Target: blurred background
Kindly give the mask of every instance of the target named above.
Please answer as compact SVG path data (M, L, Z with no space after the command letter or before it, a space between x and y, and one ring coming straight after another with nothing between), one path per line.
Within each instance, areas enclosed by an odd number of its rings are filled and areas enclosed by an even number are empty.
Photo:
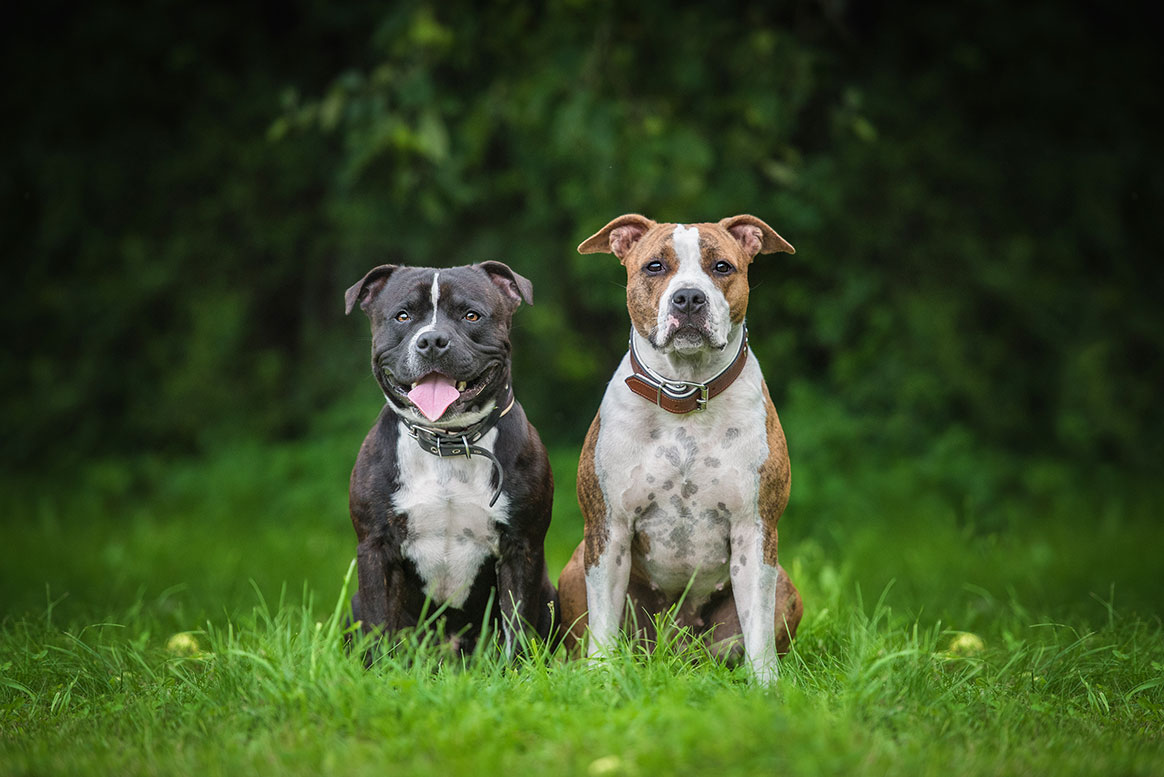
M790 552L852 558L856 526L892 527L897 505L919 505L918 537L940 524L952 539L1058 533L1084 556L1111 553L1111 572L1094 580L1064 545L1028 550L1082 576L1063 600L1106 591L1126 556L1148 548L1126 523L1156 527L1163 429L1164 341L1159 77L1164 56L1141 4L797 0L785 3L441 2L30 3L6 14L0 57L5 75L0 188L5 265L0 391L8 564L2 591L12 607L44 603L46 581L76 592L90 578L128 591L164 588L168 572L190 585L199 548L174 526L250 527L249 540L201 540L234 564L222 579L263 578L253 554L284 541L292 555L270 577L339 576L355 545L346 519L346 471L382 400L370 375L367 321L343 315L343 289L383 262L436 266L500 259L534 281L535 305L517 312L515 338L517 393L552 451L560 489L551 565L581 536L571 484L580 442L627 340L623 270L611 255L578 256L573 247L616 215L634 210L661 221L705 221L745 212L761 216L797 248L796 255L759 256L751 270L750 336L789 435L796 486L782 535ZM1125 586L1148 608L1162 590L1155 563L1146 560ZM297 530L326 525L330 544L315 557L284 530L292 514ZM88 544L94 553L68 561L55 548ZM880 568L873 581L920 575ZM1107 514L1108 541L1090 532Z

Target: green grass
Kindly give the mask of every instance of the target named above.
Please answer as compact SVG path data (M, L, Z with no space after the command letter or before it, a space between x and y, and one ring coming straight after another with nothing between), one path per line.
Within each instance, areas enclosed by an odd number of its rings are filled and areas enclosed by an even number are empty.
M346 515L346 479L360 432L323 433L311 442L224 450L203 460L94 463L67 483L6 483L4 540L0 548L0 774L372 774L541 773L594 775L717 774L857 775L1164 774L1164 671L1158 487L1106 472L1080 477L1069 467L985 455L956 440L931 457L845 461L862 440L829 430L827 413L816 409L813 428L794 429L794 499L782 524L782 557L805 596L806 617L774 691L751 686L744 670L721 666L677 639L646 656L627 646L602 665L570 661L537 645L513 667L487 651L463 663L422 640L410 640L368 670L338 647L354 540ZM546 547L555 576L581 535L572 478L574 450L552 456L559 487L555 523Z

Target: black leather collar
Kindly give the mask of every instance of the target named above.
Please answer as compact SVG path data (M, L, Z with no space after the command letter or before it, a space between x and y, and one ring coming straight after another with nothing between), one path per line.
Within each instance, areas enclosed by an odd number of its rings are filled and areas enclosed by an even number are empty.
M424 451L439 458L483 456L491 461L493 469L494 492L488 507L493 507L501 493L504 482L504 471L499 461L493 453L487 449L476 445L513 407L515 400L513 392L507 392L508 400L504 407L497 405L491 413L482 420L462 429L450 430L421 426L399 416L409 434Z

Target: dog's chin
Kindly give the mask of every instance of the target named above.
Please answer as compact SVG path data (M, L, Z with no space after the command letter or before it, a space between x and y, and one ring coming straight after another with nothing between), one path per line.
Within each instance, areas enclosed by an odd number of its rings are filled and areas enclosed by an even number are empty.
M726 340L719 342L708 330L688 325L672 329L656 339L657 346L661 351L683 357L695 357L713 350L722 350L726 344Z
M427 428L453 431L465 429L485 419L494 409L496 402L483 398L477 406L458 409L455 403L449 407L441 417L435 421L430 420L412 406L401 407L394 404L393 407L397 414L414 425Z

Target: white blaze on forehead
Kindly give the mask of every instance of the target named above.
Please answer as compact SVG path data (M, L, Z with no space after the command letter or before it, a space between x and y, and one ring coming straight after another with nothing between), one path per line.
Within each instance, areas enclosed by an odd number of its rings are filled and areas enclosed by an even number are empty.
M679 223L673 232L673 246L679 262L678 274L683 275L702 274L701 265L701 257L699 243L699 230L695 227L686 227Z
M436 271L433 278L430 295L432 307L432 319L427 327L421 330L421 332L431 331L435 326L437 315L440 295L439 282L439 271Z
M414 334L409 343L407 357L415 365L417 361L416 342L420 336L435 329L438 312L438 306L440 297L439 278L439 270L434 272L431 288L430 296L432 307L432 317L429 323Z

